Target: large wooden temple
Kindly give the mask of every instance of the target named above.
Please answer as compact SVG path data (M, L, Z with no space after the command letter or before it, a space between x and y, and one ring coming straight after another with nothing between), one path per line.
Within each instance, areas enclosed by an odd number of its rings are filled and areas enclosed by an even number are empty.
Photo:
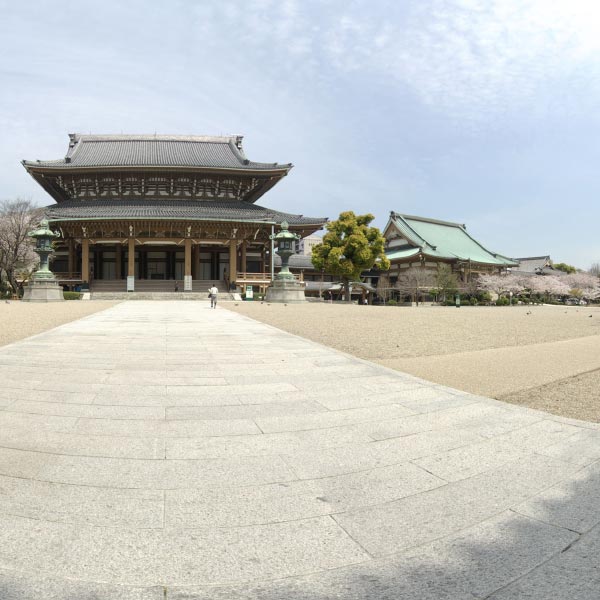
M52 268L62 285L112 291L173 290L181 285L182 291L203 291L215 282L222 290L252 284L263 287L270 282L271 243L269 237L281 222L287 221L291 231L304 237L322 228L327 219L280 212L254 204L258 199L288 174L293 164L264 163L249 161L243 153L241 136L95 135L70 134L68 151L63 159L43 161L22 161L26 170L57 202L45 209L52 228L62 234Z

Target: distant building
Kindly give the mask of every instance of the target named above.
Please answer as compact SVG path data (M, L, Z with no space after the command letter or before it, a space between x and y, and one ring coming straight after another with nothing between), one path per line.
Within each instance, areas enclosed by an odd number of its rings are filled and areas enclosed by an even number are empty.
M541 275L552 274L556 272L553 266L552 261L549 255L544 256L534 257L513 258L519 265L511 269L512 274L527 275Z
M299 254L307 256L311 256L313 247L321 243L322 243L322 237L315 235L310 235L298 241L297 248L297 254Z

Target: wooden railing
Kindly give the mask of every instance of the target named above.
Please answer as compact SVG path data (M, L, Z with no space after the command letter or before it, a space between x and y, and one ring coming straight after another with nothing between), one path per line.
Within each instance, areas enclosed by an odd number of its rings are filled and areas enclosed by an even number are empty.
M235 280L237 284L267 284L271 283L271 276L270 272L256 273L238 272ZM300 280L300 277L294 273L294 277L296 280Z
M238 272L235 280L237 284L269 284L271 281L271 277L270 273L258 273Z
M81 272L77 271L69 272L53 272L55 276L57 278L55 279L64 280L81 281Z

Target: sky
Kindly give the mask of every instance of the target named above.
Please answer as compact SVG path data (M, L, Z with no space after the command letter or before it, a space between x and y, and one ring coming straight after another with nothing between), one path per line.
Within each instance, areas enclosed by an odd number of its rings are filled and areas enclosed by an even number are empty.
M344 210L375 214L375 224L383 229L391 211L462 223L488 249L511 257L551 255L552 259L586 269L600 258L600 5L597 0L161 0L65 0L61 2L0 0L0 199L27 197L40 206L54 201L28 176L19 161L62 158L67 151L68 133L157 133L211 135L242 134L246 154L251 160L295 164L289 176L259 200L259 204L287 212L334 219Z

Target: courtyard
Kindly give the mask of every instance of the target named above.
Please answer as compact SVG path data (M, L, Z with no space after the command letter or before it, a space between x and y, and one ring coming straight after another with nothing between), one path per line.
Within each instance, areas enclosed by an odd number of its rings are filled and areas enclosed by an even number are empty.
M207 302L138 302L122 303L0 348L0 546L2 550L0 598L46 598L198 599L455 598L593 597L597 584L595 555L600 533L597 505L600 426L517 406L423 380L346 353L288 333L221 307L211 312ZM339 310L347 338L365 336L352 314L370 307L277 307L292 324L294 311L315 330L326 309ZM535 344L595 338L591 325L574 322L569 334L550 327L535 338ZM312 323L302 310L316 310ZM379 345L389 336L379 327ZM2 306L3 318L16 303ZM440 337L444 345L456 336ZM414 335L413 348L423 343Z

